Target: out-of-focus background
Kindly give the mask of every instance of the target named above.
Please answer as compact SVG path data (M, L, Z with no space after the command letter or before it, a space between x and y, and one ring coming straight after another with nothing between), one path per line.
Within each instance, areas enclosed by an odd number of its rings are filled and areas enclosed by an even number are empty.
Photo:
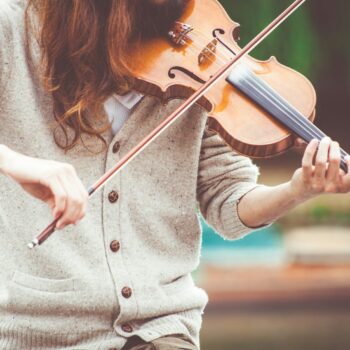
M200 268L194 273L195 281L208 292L210 300L205 311L201 336L202 350L300 350L350 350L350 195L326 195L305 203L268 228L254 233L241 240L231 242L222 240L214 231L203 222L203 248ZM310 0L304 5L258 48L252 56L261 59L266 59L273 55L281 62L301 72L312 81L317 91L318 100L316 124L334 139L339 141L345 150L350 151L349 123L350 81L350 0ZM241 24L241 47L290 4L292 0L220 0L233 19ZM301 155L292 150L278 158L256 162L261 168L260 182L269 185L277 184L288 180L300 163Z

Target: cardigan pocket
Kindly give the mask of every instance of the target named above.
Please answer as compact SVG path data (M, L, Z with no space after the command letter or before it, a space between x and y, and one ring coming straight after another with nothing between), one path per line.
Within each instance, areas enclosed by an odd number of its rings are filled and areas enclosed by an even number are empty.
M11 280L14 283L22 287L28 288L34 290L51 293L58 293L74 291L76 286L74 278L64 279L51 279L39 277L35 276L15 270Z

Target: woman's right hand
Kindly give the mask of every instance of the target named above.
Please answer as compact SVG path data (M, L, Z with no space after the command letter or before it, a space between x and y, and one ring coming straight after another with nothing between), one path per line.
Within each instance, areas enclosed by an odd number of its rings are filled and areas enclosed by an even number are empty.
M55 219L61 216L56 225L56 229L61 229L70 224L77 224L85 215L88 198L88 194L77 174L73 166L67 163L30 157L19 153L12 150L6 146L1 144L0 171L13 179L27 192L34 197L48 204Z

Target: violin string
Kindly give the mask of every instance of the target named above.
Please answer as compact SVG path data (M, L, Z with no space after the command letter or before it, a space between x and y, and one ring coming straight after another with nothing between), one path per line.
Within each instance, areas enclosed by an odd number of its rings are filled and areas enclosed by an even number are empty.
M287 107L283 105L281 101L273 98L275 97L267 90L263 87L259 85L259 80L254 80L250 77L245 79L245 83L248 85L251 90L257 93L262 93L264 98L268 100L271 104L275 102L273 100L277 101L278 107L283 111L284 111L287 116L293 123L299 127L304 126L304 129L298 129L301 130L306 130L309 134L309 136L314 136L318 137L323 136L321 130L317 130L314 124L308 124L305 118L301 119Z
M316 129L314 130L310 130L309 125L303 120L298 119L300 120L295 121L294 117L290 118L290 117L288 118L298 126L304 126L305 129L308 129L309 127L309 131L308 136L314 136L317 138L321 138L323 137L322 133L318 133ZM217 64L217 62L213 61L211 57L206 55L204 55L206 58L215 64ZM215 55L220 61L224 61L221 59L216 55ZM255 87L254 85L250 84L250 87ZM197 52L193 50L191 51L196 53L194 54L197 54ZM197 45L193 45L195 46L199 48L199 46ZM249 82L247 79L247 83L249 84ZM193 43L194 43L193 39L192 42ZM301 128L298 130L302 130ZM280 106L279 106L280 108L282 107ZM191 46L190 44L189 47ZM271 103L271 98L270 101Z
M196 45L194 45L195 47L190 46L192 45L191 44L190 42L189 45L185 48L187 49L194 55L196 63L198 64L198 57L199 55L197 50L195 49ZM206 59L210 61L213 65L215 65L220 68L222 66L216 60L209 56L205 54L203 54ZM200 50L200 48L198 45L198 50Z
M228 62L218 56L215 52L209 49L208 48L209 53L204 53L202 47L197 44L192 40L190 41L192 42L188 42L189 45L187 46L191 48L191 46L195 47L197 50L198 48L198 52L196 51L197 58L197 62L200 54L201 54L208 60L219 67L221 67L221 63L220 65L219 62L216 61L216 59L220 61L222 64L226 64Z
M306 127L310 127L315 130L311 130L311 135L313 135L321 139L322 137L326 136L321 130L317 128L310 122L312 124L308 124L306 120L304 118L302 119L298 119L302 125ZM213 55L217 57L222 61L223 60L219 58L212 50L208 49ZM218 42L227 50L229 49L219 41ZM201 32L195 29L193 30L201 34L205 37ZM234 55L236 54L232 51L228 51L230 52ZM314 132L315 134L312 133Z
M206 58L212 61L213 63L213 61L210 56L206 56ZM316 134L318 134L316 131L315 134L315 136L319 136L319 137L323 136L321 134L317 135ZM305 125L302 120L301 123L304 124L305 127L308 128L308 126L305 122ZM312 136L313 131L311 130L310 132ZM300 126L301 124L299 123L298 125Z
M319 140L320 140L327 135L324 133L307 119L304 117L300 116L291 109L284 105L282 101L278 100L278 97L276 100L278 104L278 107L286 113L288 119L289 118L295 125L303 127L302 131L303 130L304 130L308 131L311 136L315 137ZM260 86L260 90L258 91L261 91L265 93L265 98L269 97L271 102L274 97L268 90L264 90L265 89ZM251 86L258 82L259 81L252 81L252 82ZM249 80L247 80L247 81L249 85ZM277 93L277 97L279 96Z
M267 99L272 105L286 114L286 118L285 122L282 122L283 124L293 131L297 133L297 135L307 141L311 141L312 138L318 138L316 132L310 128L303 126L298 119L294 116L285 111L283 107L277 102L277 105L274 100L267 97L263 95L263 98ZM258 100L262 93L260 88L258 89L252 84L249 83L247 78L245 82L250 89L253 96L254 94L254 99Z
M200 46L196 44L195 44L194 40L193 40L188 37L184 37L184 39L188 45L184 48L187 50L188 50L194 55L196 63L198 63L198 57L202 50ZM207 60L208 59L211 63L218 65L216 66L221 67L218 63L209 56L205 54L203 54ZM221 62L224 64L227 62L223 61ZM197 50L198 48L198 52Z
M294 123L299 127L304 126L304 129L309 129L308 137L309 136L313 136L320 139L321 138L325 136L320 132L316 132L319 130L315 129L315 130L310 129L310 127L307 123L306 121L299 119L296 120L294 117L286 116ZM214 63L216 63L211 57L204 54L205 57L209 60ZM217 58L221 61L223 61L218 55L214 54L216 58ZM194 44L194 46L198 47L198 45ZM250 83L250 85L252 88L253 86ZM194 40L192 40L192 43L194 43ZM249 84L249 81L247 81L248 83ZM279 106L280 108L282 107L280 106ZM266 94L265 97L266 99ZM303 129L298 129L301 130Z
M227 63L215 55L215 57L214 59L209 55L201 52L201 47L195 44L193 44L193 40L190 42L188 42L188 46L185 48L187 49L195 55L197 64L198 64L198 60L199 54L203 53L203 56L215 66L219 67L220 69L221 65L220 63L216 61L216 58L221 61L222 65L223 64ZM197 48L198 50L198 51L196 50ZM192 47L193 46L195 47Z
M299 128L299 132L302 131L306 131L308 136L314 138L320 140L327 135L322 132L322 131L313 124L303 117L301 118L296 115L292 112L287 109L285 112L286 114L290 113L291 114L286 116ZM198 57L197 51L192 48L191 44L200 50L204 57L216 65L219 65L217 61L211 57L214 57L223 63L228 63L224 59L217 54L217 53L206 46L204 47L210 52L209 55L203 53L203 49L197 44L195 40L190 39L191 41L188 46L193 53ZM341 149L341 154L344 158L347 154L345 151ZM286 107L282 105L278 105L280 109L285 109ZM222 46L227 50L228 50L223 44ZM304 141L310 141L309 139ZM221 44L220 41L217 42ZM266 94L264 97L266 98Z
M303 117L300 117L291 110L284 106L282 102L276 99L279 108L285 112L287 116L293 123L299 127L299 132L306 131L307 135L315 138L320 140L327 135L323 131L318 128L307 119ZM266 93L265 98L269 99L270 103L274 103L272 102L273 97L270 92L260 86L259 90L257 89L258 81L252 80L248 78L244 81L256 92L260 93L259 92L263 91ZM347 156L347 154L342 148L340 151L343 157ZM311 140L304 140L309 142Z
M220 67L220 65L212 59L212 55L213 56L220 61L221 61L222 64L226 64L233 59L236 55L237 54L232 51L231 51L224 45L219 41L218 41L225 50L226 51L230 54L230 56L222 58L216 52L205 46L210 53L209 54L209 55L203 53L203 49L197 45L195 40L191 39L188 35L188 38L192 41L188 42L190 46L192 44L199 50L201 50L202 55L204 56L213 63ZM202 33L197 30L194 29L195 32ZM246 60L242 57L242 61ZM223 55L222 51L220 51ZM214 37L212 40L215 39Z
M225 43L223 39L221 37L219 41L219 39L214 37L214 35L211 39L209 36L207 36L197 29L194 28L192 32L198 33L198 35L203 37L206 43L208 42L210 43L213 39L217 39L217 41L224 50L224 52L221 51L221 55L224 56L224 60L230 60L234 57L237 55L233 50L228 47L230 47L229 44ZM215 52L209 49L213 55L216 55ZM243 60L246 60L246 58L243 58ZM228 61L225 61L225 63L228 63ZM219 47L218 45L217 48Z
M205 47L209 44L215 39L216 39L215 37L211 37L207 36L197 29L193 29L192 33L198 36L196 37L201 39L204 46ZM224 45L222 45L226 50L225 49L226 55L224 52L220 52L223 57L223 59L225 59L230 60L231 58L232 52L227 50ZM219 40L216 42L221 44ZM216 53L212 51L211 51L214 55Z
M197 42L197 40L193 40L191 39L195 45L199 46L203 45L203 47L201 51L203 52L204 49L207 49L212 56L213 56L225 64L229 62L232 58L232 56L231 52L229 56L219 49L219 47L225 47L221 45L220 46L216 46L216 50L213 50L208 47L208 43L209 45L215 38L210 39L203 41L202 39L202 43ZM195 31L191 37L194 36L196 36L198 40L201 37L195 33L200 33L199 31ZM218 40L217 43L220 43ZM219 54L217 52L218 50Z
M305 129L309 128L310 133L309 135L313 136L319 139L320 140L321 138L326 136L321 130L317 128L310 122L310 124L308 124L307 120L303 118L304 119L300 119L298 116L297 118L298 122L299 122L298 126L302 125ZM221 58L213 51L209 49L208 49L210 52L211 53L222 62L225 63L222 58ZM205 55L207 59L210 59L213 63L213 61L210 56L207 56ZM223 45L224 48L228 49ZM200 33L197 29L196 31ZM295 122L295 120L291 120L294 122Z

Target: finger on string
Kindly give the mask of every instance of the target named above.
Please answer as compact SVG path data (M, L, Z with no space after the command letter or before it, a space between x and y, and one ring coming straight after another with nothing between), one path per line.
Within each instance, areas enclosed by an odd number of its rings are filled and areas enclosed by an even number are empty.
M339 144L338 142L332 141L330 145L329 152L329 156L328 161L329 163L327 171L327 176L326 174L327 181L333 181L337 179L339 175L340 164L341 158L341 154Z
M311 177L313 172L313 164L314 160L317 150L319 142L317 139L313 139L307 146L303 156L302 163L303 172L306 177Z
M329 150L331 141L329 137L325 137L320 141L316 156L315 165L315 170L314 174L317 179L321 180L325 179L328 158L329 156Z

